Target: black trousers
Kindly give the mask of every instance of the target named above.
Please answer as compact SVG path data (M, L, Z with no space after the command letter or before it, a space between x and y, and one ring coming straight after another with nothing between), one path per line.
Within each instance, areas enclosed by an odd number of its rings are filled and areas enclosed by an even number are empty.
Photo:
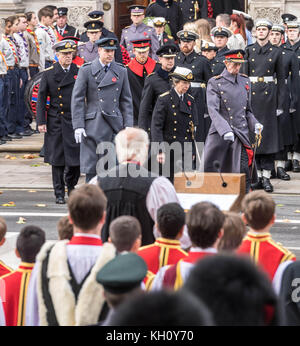
M257 167L257 170L267 170L271 171L274 167L274 161L275 155L273 154L256 154L255 158Z
M300 136L298 133L298 140L296 144L294 145L293 150L295 152L300 153Z
M245 147L242 144L241 153L241 158L240 169L240 173L245 173L246 177L246 192L247 194L250 190L251 185L250 172L248 162L248 155Z
M66 185L68 189L71 189L75 187L78 182L80 175L80 166L53 166L52 164L52 179L53 183L54 193L56 197L64 197L65 195L65 187Z
M288 152L292 152L293 150L293 146L291 145L287 145L289 146L284 146L284 149L279 152L275 154L275 160L284 161L286 161L288 159L287 156Z

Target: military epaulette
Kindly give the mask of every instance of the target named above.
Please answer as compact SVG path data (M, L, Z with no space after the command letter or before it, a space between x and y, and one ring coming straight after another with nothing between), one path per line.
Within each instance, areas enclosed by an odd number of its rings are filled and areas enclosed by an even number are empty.
M164 93L159 95L159 97L163 97L168 95L170 92L168 91Z
M249 78L248 75L241 73L240 74L240 75L246 78Z
M44 72L50 70L54 68L54 66L53 65L49 67L44 70Z
M127 26L125 26L124 29L130 28L131 25Z
M173 36L168 35L168 38L172 40L174 40Z
M91 64L93 62L87 62L83 64L82 67L86 66Z
M219 79L223 76L220 75L216 75L218 76L213 76L214 79Z
M121 67L126 68L122 63L116 62L115 63L115 64ZM126 66L127 66L127 65L126 64Z
M155 74L157 72L153 72L151 73L146 77L149 77Z
M154 0L155 1L151 1L148 6L152 5L156 3L156 1Z
M193 99L194 101L194 97L190 94L186 94Z

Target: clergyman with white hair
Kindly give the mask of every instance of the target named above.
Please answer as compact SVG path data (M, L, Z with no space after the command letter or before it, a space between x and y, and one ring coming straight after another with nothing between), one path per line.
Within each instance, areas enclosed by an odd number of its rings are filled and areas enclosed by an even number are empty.
M164 204L172 202L179 202L174 187L167 178L154 174L143 167L148 158L149 139L147 134L144 130L136 128L128 128L119 132L115 138L116 149L116 153L119 164L112 169L107 171L106 176L97 176L98 183L104 192L107 198L107 207L106 222L102 230L101 238L103 242L108 240L110 223L119 216L124 215L130 215L135 217L140 221L142 228L142 245L152 244L160 234L155 228L156 214L157 209ZM183 248L187 248L191 245L187 234L185 231L183 236L180 240ZM90 182L95 184L95 179Z

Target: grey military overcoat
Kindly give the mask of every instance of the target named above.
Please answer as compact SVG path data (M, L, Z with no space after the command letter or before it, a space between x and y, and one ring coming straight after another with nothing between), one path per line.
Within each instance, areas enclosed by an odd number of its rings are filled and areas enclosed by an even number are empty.
M124 128L133 126L133 113L132 98L126 68L122 65L113 61L106 73L100 63L99 57L92 62L85 64L79 69L79 73L73 91L71 108L73 129L84 128L88 137L83 137L80 147L80 160L81 172L96 175L96 164L100 157L96 153L96 149L98 144L103 141L112 142L115 135Z
M250 91L251 84L249 78L241 74L237 75L237 82L235 76L231 75L225 68L221 75L211 78L208 83L207 90L207 98L208 110L212 123L205 143L202 162L205 172L212 172L216 171L213 164L215 160L219 161L221 166L220 168L222 172L233 173L240 173L241 165L241 151L242 145L251 149L251 144L249 138L249 131L254 132L256 123L258 122L252 113L250 100L251 90ZM227 132L233 132L235 136L234 142L224 140L223 137Z

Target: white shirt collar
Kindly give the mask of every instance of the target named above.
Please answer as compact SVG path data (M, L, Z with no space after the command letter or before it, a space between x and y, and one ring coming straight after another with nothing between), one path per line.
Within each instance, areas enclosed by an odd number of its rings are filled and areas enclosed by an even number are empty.
M74 233L74 235L72 236L77 237L88 237L93 238L100 239L100 236L95 234L79 233Z
M191 252L202 252L217 253L217 249L211 247L203 249L204 248L198 247L190 247L192 248L188 251Z
M107 66L110 67L111 63L107 64L108 65L103 64L100 58L99 57L99 61L103 69L106 65Z

